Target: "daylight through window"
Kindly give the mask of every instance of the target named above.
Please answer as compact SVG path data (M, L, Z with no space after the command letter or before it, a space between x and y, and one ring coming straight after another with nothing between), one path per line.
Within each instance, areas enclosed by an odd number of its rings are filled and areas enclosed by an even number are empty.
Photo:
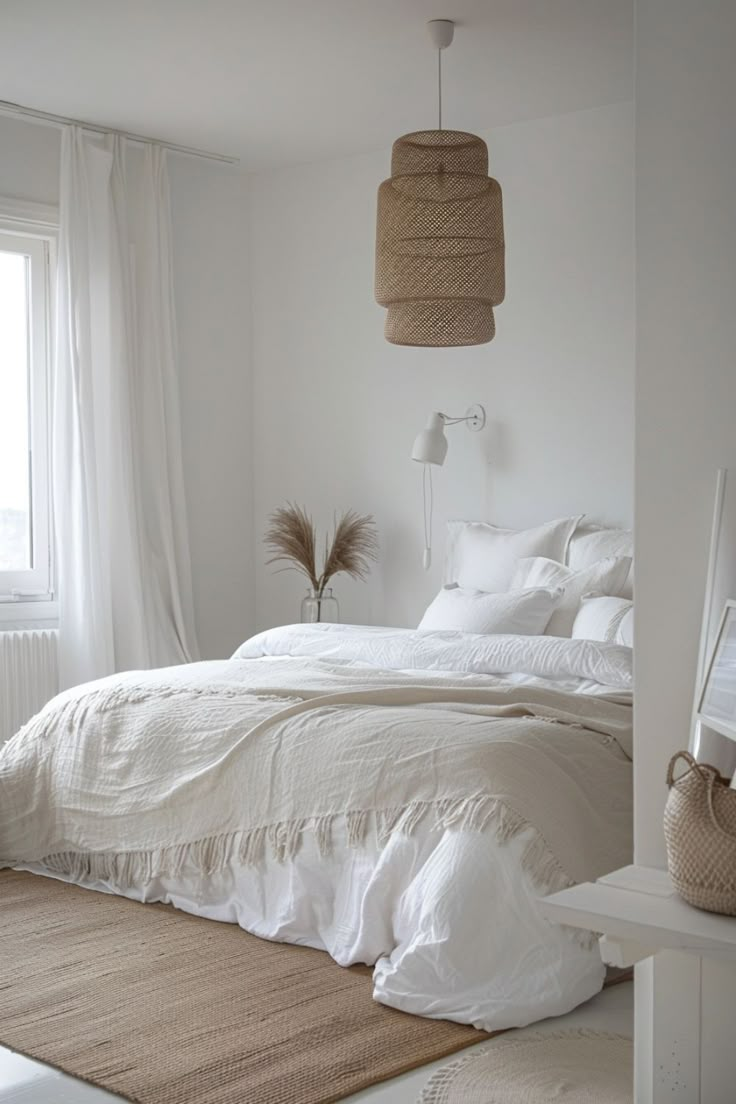
M47 391L48 273L48 240L0 232L0 599L47 597L51 591L49 529Z

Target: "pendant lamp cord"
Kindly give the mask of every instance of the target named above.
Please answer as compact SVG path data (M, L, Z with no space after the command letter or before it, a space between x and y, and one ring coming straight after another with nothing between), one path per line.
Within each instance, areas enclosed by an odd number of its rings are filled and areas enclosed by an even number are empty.
M442 50L438 48L438 127L439 131L442 131L442 64L441 60L442 56Z

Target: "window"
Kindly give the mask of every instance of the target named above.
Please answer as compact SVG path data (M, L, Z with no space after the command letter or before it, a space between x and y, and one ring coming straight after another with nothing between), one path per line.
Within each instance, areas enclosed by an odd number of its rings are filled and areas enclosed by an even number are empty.
M52 598L48 428L48 365L50 238L7 230L0 211L0 603Z

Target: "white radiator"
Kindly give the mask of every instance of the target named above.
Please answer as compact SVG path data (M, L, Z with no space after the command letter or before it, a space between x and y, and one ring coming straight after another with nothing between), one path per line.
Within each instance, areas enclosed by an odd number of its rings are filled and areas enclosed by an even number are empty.
M49 629L0 631L0 745L11 736L52 697L58 692L58 631Z

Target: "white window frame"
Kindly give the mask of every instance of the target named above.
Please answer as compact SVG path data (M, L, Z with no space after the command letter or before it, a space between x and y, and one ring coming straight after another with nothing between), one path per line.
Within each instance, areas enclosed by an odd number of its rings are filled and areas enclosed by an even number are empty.
M50 455L50 394L51 334L58 217L56 209L45 205L0 198L0 248L19 251L31 257L29 296L31 305L30 370L31 419L29 444L31 452L33 568L17 571L0 571L0 629L42 622L55 625L58 614L55 591Z

